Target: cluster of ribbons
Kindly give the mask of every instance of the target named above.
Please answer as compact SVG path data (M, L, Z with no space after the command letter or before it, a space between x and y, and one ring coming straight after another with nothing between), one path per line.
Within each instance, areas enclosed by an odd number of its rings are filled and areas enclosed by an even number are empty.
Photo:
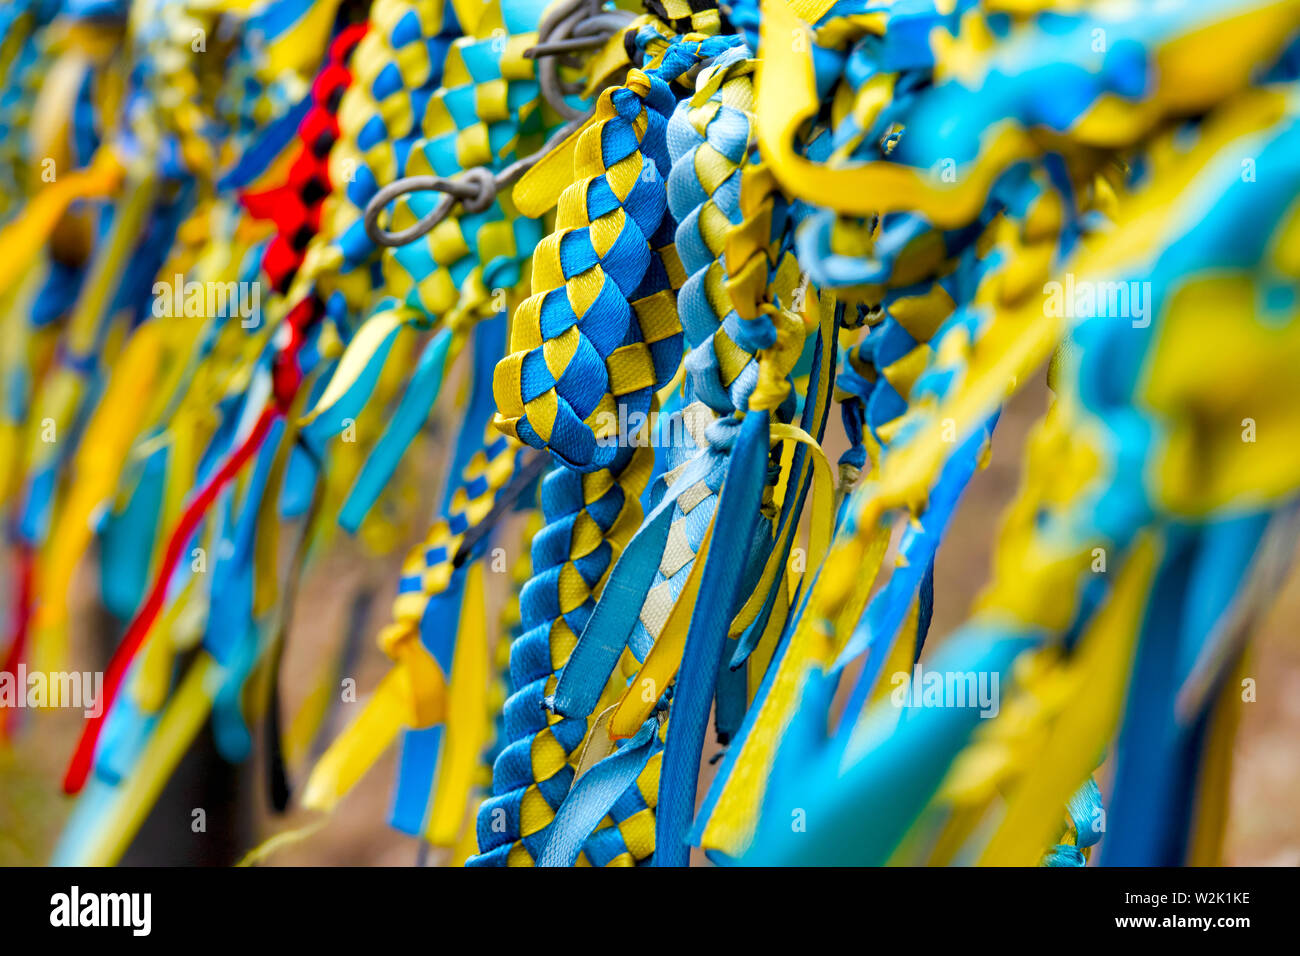
M134 0L15 0L0 12L0 500L5 527L3 672L69 670L79 655L108 655L102 710L87 719L63 784L78 800L54 859L109 864L120 858L195 736L209 731L227 760L268 752L273 805L331 813L388 749L401 748L390 822L466 865L634 865L851 863L1081 865L1215 863L1221 850L1234 730L1248 692L1248 640L1288 573L1300 514L1300 1L1174 0L1151 8L1060 0ZM989 457L1002 404L1046 373L1052 405L1025 442L1022 483L990 548L992 576L963 627L929 639L942 542L964 494ZM333 655L285 714L279 672L303 576L338 552L377 560L412 540L378 644L392 666L354 702L345 694L367 605L387 585L365 573ZM81 634L73 580L94 566L108 633ZM0 734L24 730L0 710Z

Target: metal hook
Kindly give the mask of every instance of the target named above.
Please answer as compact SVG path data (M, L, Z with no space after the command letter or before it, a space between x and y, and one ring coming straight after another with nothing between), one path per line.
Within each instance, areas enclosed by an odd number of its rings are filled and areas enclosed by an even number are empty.
M482 212L490 206L499 192L508 188L544 156L585 123L594 111L581 114L553 133L537 151L519 159L495 173L485 167L474 167L451 179L432 176L409 176L400 178L381 188L367 203L363 221L366 233L377 246L398 247L411 243L427 234L448 217L459 202L468 213ZM386 231L378 226L378 218L386 205L401 196L418 191L438 191L445 194L433 211L408 228L397 232Z
M566 96L581 91L561 82L559 75L560 59L573 53L598 47L623 30L636 18L628 11L602 9L602 0L569 0L553 8L539 26L537 44L525 51L524 56L538 60L538 78L543 98L559 114L569 119L575 119L584 114L567 103Z
M603 12L580 20L572 28L572 36L566 39L546 39L525 50L522 55L533 60L598 47L631 22L633 18L628 12L615 10Z
M377 245L389 247L403 246L427 234L446 218L457 203L461 203L469 213L478 212L487 208L495 198L499 186L490 170L476 166L455 179L427 176L410 176L401 178L381 188L367 204L364 216L364 227L368 235ZM379 214L387 204L400 196L419 191L438 191L446 194L431 213L406 229L396 232L383 231L378 225Z
M603 0L568 0L552 8L538 28L538 43L524 52L524 56L538 61L538 78L543 97L554 110L569 121L536 152L513 163L494 175L487 167L475 167L452 179L432 176L405 176L381 188L368 202L364 214L364 229L377 246L396 247L406 245L429 233L451 214L458 202L471 214L488 208L499 192L512 184L556 145L586 122L593 113L571 107L565 97L581 92L583 84L562 82L559 75L560 62L574 53L599 47L628 26L636 17L626 10L603 10ZM445 194L431 213L403 231L391 232L380 228L377 222L384 207L404 194L433 190Z

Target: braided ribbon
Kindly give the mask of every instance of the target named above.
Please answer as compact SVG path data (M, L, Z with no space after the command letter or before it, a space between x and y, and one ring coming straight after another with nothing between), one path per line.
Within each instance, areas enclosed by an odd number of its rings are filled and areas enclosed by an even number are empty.
M675 101L664 79L633 69L625 86L602 93L596 108L596 122L580 135L575 158L574 183L561 195L555 230L538 245L533 259L533 294L517 308L511 328L510 353L498 366L494 378L498 427L533 447L551 449L565 465L586 472L609 467L618 448L599 440L612 435L620 404L640 415L648 414L654 389L669 381L681 359L681 329L672 292L672 275L681 271L671 244L672 230L661 228L666 206L662 168L668 168L663 143L667 118Z
M724 48L694 36L663 48L650 72L630 70L626 86L601 94L593 124L578 134L575 153L575 181L560 197L556 231L534 252L534 294L515 312L510 355L499 364L494 379L498 426L534 446L550 448L565 466L543 484L542 505L547 525L534 543L534 577L520 594L525 632L511 648L512 695L506 704L506 744L494 766L493 795L479 810L479 865L565 862L583 852L594 863L641 861L653 853L653 819L663 727L648 723L631 745L608 758L626 763L636 786L613 786L595 805L596 822L607 810L613 827L561 826L556 833L579 835L563 848L550 847L551 828L574 780L574 761L589 732L589 720L548 711L545 704L555 693L557 679L593 611L604 577L642 518L638 498L649 477L654 456L647 444L616 441L615 398L643 414L653 410L653 390L673 376L681 359L681 338L673 292L682 278L660 169L667 169L666 126L675 99L668 85L700 59ZM597 429L596 416L603 413L612 419Z
M569 791L574 772L569 762L587 736L587 721L548 713L543 702L555 692L556 673L563 667L595 605L595 596L608 569L642 518L638 498L649 476L654 454L647 448L625 449L613 467L584 475L562 467L543 481L541 493L542 512L547 524L533 542L533 576L520 593L523 633L511 646L510 679L514 690L505 706L505 745L493 768L493 794L478 811L479 854L470 865L525 865L540 856L557 809Z

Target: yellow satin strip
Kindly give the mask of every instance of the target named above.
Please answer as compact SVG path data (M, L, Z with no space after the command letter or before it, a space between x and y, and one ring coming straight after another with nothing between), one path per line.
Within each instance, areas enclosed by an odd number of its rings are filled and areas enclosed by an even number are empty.
M800 19L810 24L814 24L832 8L837 0L787 0L790 11Z
M805 160L794 148L796 131L818 111L809 29L799 18L816 14L821 4L813 0L764 0L756 88L757 133L761 151L780 184L802 200L853 215L908 211L921 214L942 229L970 222L981 209L994 180L1012 164L1040 152L1027 132L1009 119L990 128L979 157L951 184L936 182L929 172L879 160L837 169ZM1135 141L1166 115L1203 111L1247 84L1255 63L1272 61L1300 18L1295 4L1281 0L1244 11L1240 16L1209 25L1189 24L1186 33L1168 39L1156 54L1158 83L1148 98L1133 103L1113 95L1101 96L1078 121L1072 133L1082 145L1116 147ZM791 41L796 35L805 38L801 45Z
M916 647L920 620L919 595L910 602L907 614L896 634L892 635L888 653L872 687L868 690L866 711L870 711L873 705L891 694L895 687L891 680L893 674L911 674L916 657ZM894 708L896 716L901 718L902 708Z
M1198 779L1198 785L1188 850L1188 864L1192 866L1223 866L1223 840L1229 813L1234 743L1238 724L1243 709L1241 705L1242 679L1249 672L1246 660L1249 650L1224 685L1214 706Z
M1034 152L1026 132L1008 124L990 136L979 162L954 185L932 184L927 173L886 161L867 162L838 170L803 158L793 146L798 128L817 113L819 108L808 29L785 0L764 0L756 84L756 122L760 149L780 184L805 201L858 216L906 210L921 213L940 228L969 222L982 208L993 181L1007 165ZM804 12L814 12L820 3L806 3ZM798 34L806 38L801 45L791 41Z
M779 742L800 698L804 682L812 667L828 667L835 659L864 608L889 543L890 531L888 524L875 527L868 536L851 538L849 557L821 568L821 575L848 578L844 588L850 596L833 628L818 614L815 591L795 629L767 693L760 706L702 834L701 845L739 857L752 839L766 784Z
M769 428L773 442L795 442L805 445L811 453L806 457L811 461L813 470L812 507L807 568L819 568L826 555L834 529L834 496L835 486L829 462L820 444L812 436L796 425L784 423L775 423Z
M128 678L129 692L141 710L147 713L155 713L165 705L173 677L173 665L178 647L176 636L178 626L195 599L195 580L191 578L182 592L174 598L161 614L149 633L139 655L140 664L133 679Z
M534 164L515 184L511 196L520 215L530 218L540 218L556 206L563 191L573 182L578 140L598 119L594 114L590 119Z
M302 803L306 808L329 811L342 799L390 746L400 729L413 725L411 709L412 689L404 662L399 661L383 679L357 719L337 738L313 768L302 795ZM445 709L445 684L436 703L440 718Z
M159 371L161 355L161 340L156 323L148 322L137 329L117 360L105 392L89 422L74 459L68 494L38 565L38 593L42 596L34 620L35 646L42 668L61 671L66 654L67 596L73 574L93 535L96 515L113 494L150 401Z
M758 692L789 618L791 599L790 588L783 582L777 585L776 598L763 634L753 650L746 664L747 670L747 701L752 704Z
M812 505L810 551L804 567L819 568L828 550L834 522L834 488L829 463L819 443L799 427L791 424L779 423L770 426L771 443L794 442L806 445L811 453L807 458L813 471ZM780 536L753 592L730 625L729 636L734 638L745 630L756 620L779 573L785 571L782 559L786 553L786 544L794 534L799 522L791 519L781 530ZM781 480L788 486L793 478L788 469Z
M739 857L752 839L769 773L783 731L799 698L810 660L826 659L830 643L822 625L806 612L800 619L767 693L743 742L741 750L702 834L700 845Z
M455 846L466 824L468 808L477 770L490 732L487 703L490 678L482 562L473 562L467 568L451 678L448 686L446 731L438 768L434 800L425 836L435 846Z
M268 76L284 75L288 73L309 74L314 72L323 59L323 52L328 48L330 34L336 19L340 0L316 0L309 11L288 30L269 44L266 51ZM237 0L241 5L251 5L252 0Z
M322 818L303 826L278 832L247 852L235 865L241 868L259 865L283 848L297 844L319 832L329 818Z
M283 738L284 755L287 766L297 766L308 757L312 743L328 715L332 698L335 691L334 684L335 674L331 663L327 662L291 720Z
M6 251L0 259L0 292L10 289L32 265L46 244L57 223L74 201L106 196L121 184L126 171L114 154L106 149L101 149L87 169L66 173L35 195L19 217L0 230L0 248Z
M1158 558L1158 544L1150 533L1141 534L1117 579L1112 596L1096 615L1080 642L1077 662L1071 668L1077 675L1075 703L1063 708L1030 771L1008 796L1005 817L980 857L980 866L1036 866L1060 830L1061 808L1088 777L1119 724L1131 675L1131 665Z

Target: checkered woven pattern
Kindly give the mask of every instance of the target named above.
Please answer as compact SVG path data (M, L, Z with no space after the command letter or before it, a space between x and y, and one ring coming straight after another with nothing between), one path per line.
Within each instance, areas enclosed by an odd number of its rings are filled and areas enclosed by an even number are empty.
M754 332L755 323L743 321L732 304L723 257L731 232L744 221L740 205L742 171L753 135L752 124L754 62L743 45L737 45L708 67L697 84L697 92L709 95L699 106L686 101L679 105L669 125L669 146L673 164L669 177L669 203L679 223L675 243L687 275L678 302L686 337L692 348L685 362L693 394L719 413L744 406L758 374L753 352L772 343Z
M561 196L555 231L536 248L533 266L533 294L520 305L513 318L509 355L498 365L494 379L499 428L538 448L550 448L570 467L593 471L607 466L616 454L615 446L597 441L597 417L616 420L620 403L631 412L648 413L653 392L675 374L681 356L681 333L669 273L680 269L671 247L671 223L661 231L667 201L661 171L667 167L664 131L674 100L665 80L634 69L625 86L603 93L597 107L597 121L580 136L575 162L575 182Z
M453 562L465 534L490 512L500 493L514 475L522 448L519 443L494 431L489 424L482 449L473 454L459 477L445 512L429 529L423 541L411 549L404 562L393 610L394 621L381 632L379 643L391 657L401 657L404 642L418 640L421 620L430 598L446 589L455 570Z
M449 46L441 86L430 96L422 118L421 133L399 165L399 174L451 177L477 166L497 171L540 147L562 121L542 101L534 61L524 57L522 52L537 42L537 26L545 5L539 2L503 6L495 0L486 4L478 21ZM470 213L459 206L431 233L385 255L384 272L389 289L432 318L445 317L455 321L455 313L476 309L498 289L512 289L520 283L524 264L544 234L540 222L519 217L506 191L481 212ZM440 193L411 193L396 200L393 228L404 228L432 212L443 197Z
M382 185L398 178L421 131L421 125L432 97L442 84L446 55L461 29L450 5L440 0L375 0L370 10L369 29L355 56L359 81L343 98L339 108L340 125L351 134L331 156L331 167L338 181L346 184L340 200L333 205L327 231L336 238L344 260L340 270L345 272L368 260L376 250L362 223L365 206Z
M653 465L653 453L649 447L624 448L612 467L584 475L564 467L553 472L542 483L542 509L547 525L533 541L533 577L520 593L524 632L511 647L511 694L505 709L507 743L494 765L493 794L480 808L478 822L479 856L469 861L474 865L530 865L542 851L555 811L568 792L575 771L571 763L588 732L588 721L562 717L545 709L543 701L554 693L556 679L592 611L607 571L640 522L642 514L639 499ZM604 862L621 858L621 852L610 855ZM642 843L636 844L648 854L653 850ZM656 786L644 790L653 798Z

